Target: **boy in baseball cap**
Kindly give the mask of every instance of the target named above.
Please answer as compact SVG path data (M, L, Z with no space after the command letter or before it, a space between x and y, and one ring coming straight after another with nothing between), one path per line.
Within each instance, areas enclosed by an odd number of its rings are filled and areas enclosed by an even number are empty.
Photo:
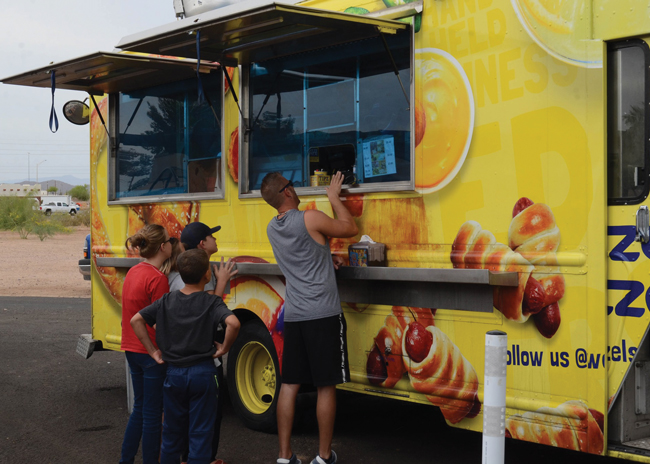
M194 222L187 225L183 230L181 234L180 240L185 250L197 249L201 249L206 252L209 258L218 251L216 240L213 234L220 230L221 226L212 227L212 228L201 222ZM232 271L235 264L230 258L224 265L224 260L222 256L220 266L212 264L212 278L206 285L204 290L212 294L222 296L228 282L238 271ZM170 275L169 278L170 291L180 290L185 285L179 275Z

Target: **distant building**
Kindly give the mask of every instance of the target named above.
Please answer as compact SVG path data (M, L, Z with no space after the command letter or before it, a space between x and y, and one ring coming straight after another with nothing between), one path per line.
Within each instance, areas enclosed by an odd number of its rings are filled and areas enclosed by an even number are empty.
M27 196L29 193L33 196L42 196L47 195L47 191L41 190L41 184L16 184L2 183L0 186L0 196Z

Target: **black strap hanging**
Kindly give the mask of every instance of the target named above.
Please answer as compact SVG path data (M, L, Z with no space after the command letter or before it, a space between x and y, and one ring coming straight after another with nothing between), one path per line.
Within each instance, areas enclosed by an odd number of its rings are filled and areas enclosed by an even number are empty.
M54 103L54 97L56 84L55 75L54 69L51 73L51 89L52 99L51 110L49 120L49 127L52 133L57 133L59 126L58 119L55 108ZM54 125L54 130L53 128Z

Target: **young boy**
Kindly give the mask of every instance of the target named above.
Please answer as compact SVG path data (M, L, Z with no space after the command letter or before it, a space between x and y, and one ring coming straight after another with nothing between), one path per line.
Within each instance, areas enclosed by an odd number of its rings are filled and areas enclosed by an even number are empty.
M219 250L214 234L220 230L222 226L211 227L201 222L194 222L187 225L181 233L181 242L185 250L199 249L204 251L209 258ZM235 263L229 259L225 264L222 256L220 268L213 264L213 270L210 281L204 286L204 291L215 295L222 296L228 282L238 271L233 269ZM212 452L214 460L211 464L226 464L217 458L220 439L220 430L222 415L222 395L220 393L212 445ZM181 289L184 284L180 274L176 275L170 272L169 279L170 291ZM218 369L217 377L220 388L223 383L223 367L219 359L214 359ZM187 460L187 449L183 454L183 464Z
M183 246L186 251L193 249L201 249L210 257L218 251L216 240L213 234L220 230L222 226L217 226L212 228L201 222L194 222L187 225L182 231L180 240ZM222 297L227 281L239 272L233 269L235 263L230 260L224 265L223 257L222 256L220 268L213 264L213 273L210 280L203 289L208 292ZM183 282L179 275L170 276L169 284L171 291L177 290L183 287Z
M164 417L161 456L161 464L178 464L189 434L189 458L196 463L210 463L212 459L212 441L217 413L218 387L216 380L217 369L212 359L227 353L238 334L240 323L219 297L205 292L204 287L211 277L208 255L204 251L196 249L184 252L178 257L177 266L185 285L182 289L167 294L135 315L130 321L134 331L152 358L159 363L168 362L167 376L163 387ZM221 322L226 326L223 344L215 342L217 327ZM155 349L146 328L147 323L150 327L156 324L156 341L160 350Z

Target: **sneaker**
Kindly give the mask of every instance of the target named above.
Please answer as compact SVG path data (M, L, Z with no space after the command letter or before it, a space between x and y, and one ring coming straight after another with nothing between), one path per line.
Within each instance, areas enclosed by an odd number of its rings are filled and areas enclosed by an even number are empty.
M328 460L323 459L320 455L318 455L312 460L311 464L335 464L337 461L337 456L334 450L332 450L330 459Z
M293 453L290 459L282 458L278 458L276 462L278 464L302 464L301 460L297 458L297 456Z

